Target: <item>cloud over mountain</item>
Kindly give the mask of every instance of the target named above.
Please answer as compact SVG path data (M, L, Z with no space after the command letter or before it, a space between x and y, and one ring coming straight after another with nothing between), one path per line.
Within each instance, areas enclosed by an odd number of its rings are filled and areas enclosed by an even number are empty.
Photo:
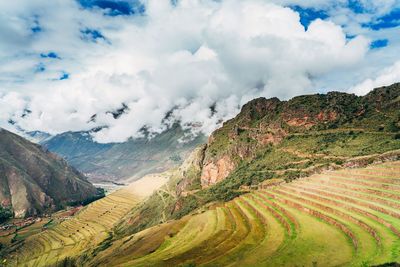
M139 135L144 126L150 132L160 132L176 120L186 127L197 126L195 130L209 133L222 121L235 115L242 104L256 96L277 96L283 98L330 88L337 89L349 88L368 79L376 79L374 86L380 85L379 79L372 76L377 70L360 66L384 55L392 55L400 42L394 37L398 26L376 29L364 25L381 20L399 5L397 1L359 1L359 7L349 5L347 1L342 1L333 8L329 1L286 1L283 6L281 1L235 0L213 1L205 0L172 1L168 0L128 1L59 1L28 0L14 3L7 1L0 4L0 117L0 126L10 128L17 126L27 130L40 130L52 133L83 130L106 126L103 130L95 132L94 137L100 142L120 142ZM389 66L395 63L394 59L383 58L375 67ZM369 44L377 39L387 39L383 46L372 49ZM335 74L343 76L343 81L333 82ZM314 11L304 20L305 12L311 7ZM112 113L125 107L117 119ZM358 76L347 74L358 70ZM323 11L327 16L317 16ZM303 5L297 10L294 5Z

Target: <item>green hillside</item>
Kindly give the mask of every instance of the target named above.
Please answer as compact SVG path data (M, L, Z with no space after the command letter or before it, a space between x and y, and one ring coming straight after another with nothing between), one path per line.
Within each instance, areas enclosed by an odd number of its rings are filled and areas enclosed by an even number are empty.
M276 185L253 191L226 203L213 205L207 211L154 227L116 241L93 261L90 265L115 266L339 266L369 266L392 262L400 261L400 211L399 200L400 162L396 162L374 165L365 169L343 170L316 175L287 184Z
M271 99L260 98L251 101L244 106L238 116L227 122L211 135L207 145L193 153L194 160L187 164L184 171L176 171L171 174L171 181L163 190L154 195L145 203L131 213L130 218L134 223L121 225L121 234L132 233L167 220L179 218L204 205L216 201L228 201L241 194L251 187L256 187L262 182L273 178L288 181L326 170L352 166L365 166L375 161L394 158L390 151L400 150L400 83L395 85L376 89L369 94L363 97L342 93L330 93L296 97L288 101L281 101L275 98Z
M29 239L6 259L11 265L26 266L44 266L58 263L54 266L371 266L400 261L400 161L395 161L381 164L375 164L365 168L347 169L326 172L287 183L265 185L227 202L214 204L205 209L177 220L172 220L137 233L116 239L114 231L103 232L101 227L110 227L137 201L122 190L89 206L71 221L66 222ZM99 233L92 239L93 233Z

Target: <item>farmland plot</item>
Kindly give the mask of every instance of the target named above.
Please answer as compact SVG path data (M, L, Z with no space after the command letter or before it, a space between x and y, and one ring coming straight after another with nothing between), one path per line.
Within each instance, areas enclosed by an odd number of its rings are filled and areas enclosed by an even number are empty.
M88 266L265 266L370 266L400 261L400 162L390 162L357 169L346 169L318 174L291 182L252 191L229 202L216 204L203 211L158 225L135 234L112 240L105 248L101 243L108 239L110 230L139 200L125 191L119 191L102 200L96 202L80 212L76 217L40 234L28 239L14 260L21 266L43 266L62 262L67 257L77 256L77 265ZM90 260L82 256L81 251L86 249L91 254Z
M200 214L188 216L181 220L151 228L115 243L94 261L92 265L145 266L314 266L367 266L400 261L400 161L369 166L368 168L333 171L298 180L294 182L253 191L224 204L216 206ZM140 247L138 243L145 239L152 250L137 252ZM165 230L175 226L174 233Z
M82 210L75 216L70 219L63 222L50 229L45 230L40 233L27 238L22 246L16 249L15 253L12 254L9 260L9 265L14 266L41 266L54 265L62 262L67 258L72 258L80 254L84 251L97 246L106 239L110 237L110 232L115 224L130 210L139 202L139 198L128 191L124 190L119 190L98 201L92 203Z

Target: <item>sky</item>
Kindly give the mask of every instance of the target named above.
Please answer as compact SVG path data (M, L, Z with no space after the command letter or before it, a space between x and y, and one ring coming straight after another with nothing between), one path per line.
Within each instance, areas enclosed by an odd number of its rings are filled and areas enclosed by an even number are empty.
M70 131L85 131L97 128L102 129L92 133L95 140L102 143L121 142L143 135L143 129L155 134L160 133L176 122L195 133L209 134L226 120L235 116L246 102L256 97L278 97L283 100L302 94L321 93L334 90L363 95L376 87L387 85L400 81L400 0L167 0L19 0L15 1L0 1L0 127L15 131L41 131L54 134Z

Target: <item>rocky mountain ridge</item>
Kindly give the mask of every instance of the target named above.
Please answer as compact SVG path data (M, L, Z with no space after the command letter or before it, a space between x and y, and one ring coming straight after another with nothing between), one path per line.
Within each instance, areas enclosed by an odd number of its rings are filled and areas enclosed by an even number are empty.
M3 129L0 129L0 202L3 207L11 207L15 217L23 217L33 215L38 215L54 211L67 205L81 202L89 199L98 197L100 192L80 173L76 170L67 165L67 163L55 154L45 151L42 147Z
M387 87L377 88L365 96L361 97L351 94L332 92L326 94L320 94L301 96L296 97L288 101L281 101L276 98L267 99L263 98L255 99L244 105L238 116L226 122L209 137L202 170L201 181L203 188L212 185L226 178L237 166L240 161L254 157L258 149L267 145L275 145L280 143L289 135L315 131L332 130L339 128L381 132L399 128L400 111L400 83Z

